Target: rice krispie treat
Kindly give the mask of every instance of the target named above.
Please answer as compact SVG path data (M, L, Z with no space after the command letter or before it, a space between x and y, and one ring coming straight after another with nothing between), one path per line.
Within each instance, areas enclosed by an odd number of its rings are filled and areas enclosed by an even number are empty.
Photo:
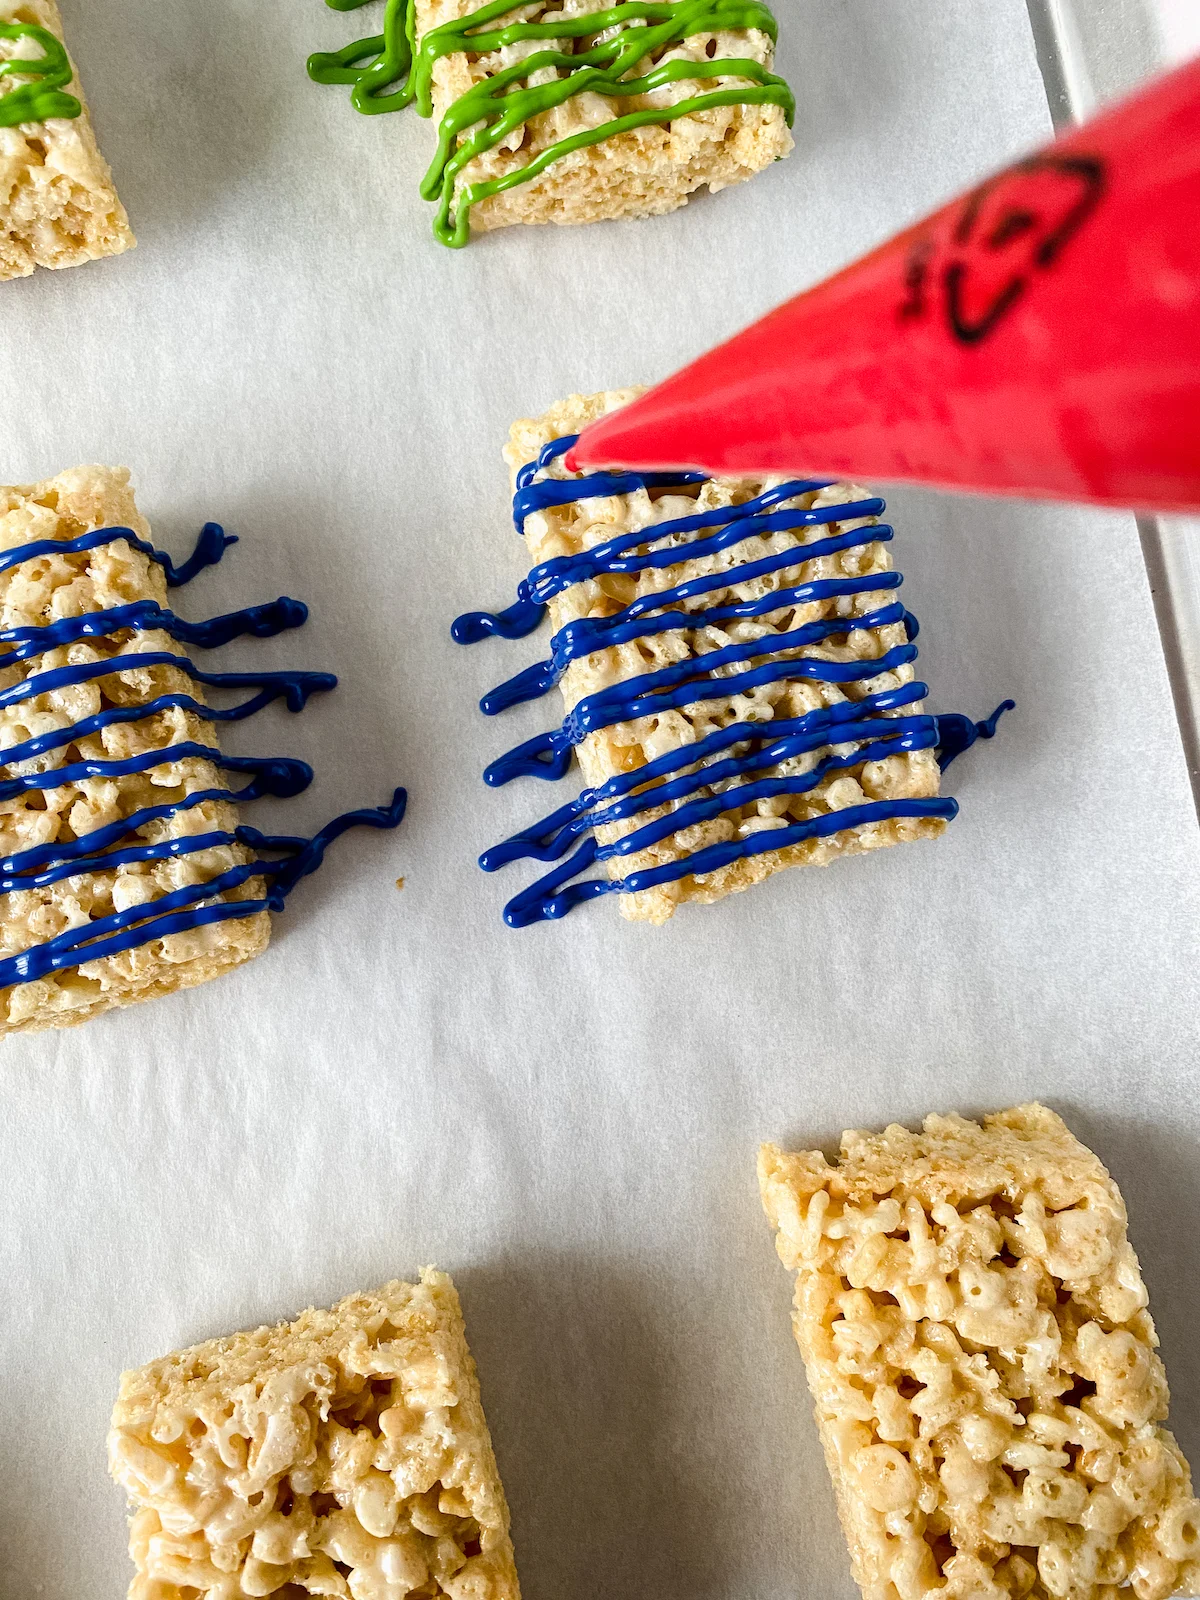
M762 0L510 0L387 0L383 35L310 59L309 71L318 81L353 83L352 101L364 113L396 109L415 98L420 113L439 119L439 150L422 184L422 196L439 204L434 233L444 244L465 245L471 228L492 229L515 223L573 223L671 212L703 185L714 191L750 177L790 152L794 100L785 82L770 71L777 29L774 17Z
M137 1568L128 1600L231 1600L241 1596L340 1597L344 1600L520 1600L508 1516L456 1291L448 1275L426 1267L418 1284L391 1282L374 1294L352 1294L330 1310L307 1310L294 1322L208 1341L123 1375L109 1439L110 1466L132 1503L130 1552Z
M63 44L62 23L55 0L0 0L0 279L29 275L38 266L60 268L123 252L136 242L114 188L110 169L99 152L77 76Z
M212 649L242 634L266 636L303 623L307 608L286 597L203 623L185 623L167 606L167 592L217 560L234 540L209 523L194 557L179 570L151 545L123 468L76 468L38 485L0 488L0 1033L72 1025L112 1008L206 982L260 953L269 941L269 919L296 881L318 865L326 843L354 821L394 827L404 811L402 790L387 811L354 813L331 824L312 840L272 839L240 824L238 803L263 795L294 796L311 782L311 768L288 758L223 757L212 730L218 722L239 720L278 697L298 711L311 693L331 689L337 680L323 672L211 673L196 666L177 641ZM235 706L210 706L204 686L259 691ZM224 773L247 773L250 782L235 788Z
M1121 1197L1108 1172L1050 1110L1034 1103L985 1118L982 1126L957 1116L929 1116L918 1135L896 1125L877 1135L848 1131L833 1166L820 1151L788 1154L764 1145L758 1162L762 1196L784 1264L797 1273L794 1322L857 1582L867 1600L1116 1600L1128 1592L1142 1600L1200 1593L1200 1502L1193 1498L1188 1465L1163 1423L1168 1411L1167 1384Z
M509 613L471 613L454 624L459 642L530 632L548 609L555 630L549 657L483 699L488 715L560 686L568 713L560 729L508 752L484 774L495 785L520 775L561 777L576 754L587 786L581 797L480 858L488 870L520 857L565 862L511 902L505 915L512 925L564 914L578 900L618 891L624 916L661 923L684 901L712 902L792 865L815 864L941 833L958 806L939 794L940 766L992 725L921 713L926 686L914 680L915 622L898 599L881 499L851 486L813 481L706 479L696 474L572 473L562 461L582 426L641 392L630 390L569 398L538 419L515 423L505 455L514 476L514 518L535 564ZM595 862L605 862L608 878L567 883Z

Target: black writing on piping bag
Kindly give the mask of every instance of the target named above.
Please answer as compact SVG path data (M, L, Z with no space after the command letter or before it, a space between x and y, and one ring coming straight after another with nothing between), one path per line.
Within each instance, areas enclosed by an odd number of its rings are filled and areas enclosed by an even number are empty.
M943 243L932 232L918 235L904 260L904 297L897 311L901 324L922 320L938 305L955 342L969 346L981 344L997 329L1039 275L1053 267L1068 244L1101 202L1106 186L1106 165L1098 155L1034 155L986 182L965 198Z

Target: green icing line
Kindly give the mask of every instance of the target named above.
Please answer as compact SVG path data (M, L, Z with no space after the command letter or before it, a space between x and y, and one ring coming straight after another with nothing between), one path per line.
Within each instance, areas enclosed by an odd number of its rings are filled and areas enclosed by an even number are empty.
M82 114L82 105L78 99L61 91L72 79L72 68L64 46L54 34L36 24L26 23L0 23L0 40L32 39L42 48L42 57L32 59L11 59L0 62L0 77L16 75L35 79L0 96L0 127L42 122L52 117L75 118Z
M519 8L519 0L491 0L465 17L431 30L416 44L414 0L386 0L383 33L362 39L337 52L312 55L307 67L315 82L352 84L351 101L364 115L399 110L414 101L421 116L431 117L433 69L437 59L460 52L489 53L523 42L591 36L613 28L618 32L578 54L551 48L536 51L472 87L451 105L441 120L437 152L420 186L422 197L439 203L433 231L441 243L458 248L468 243L472 205L533 179L560 157L637 127L665 124L685 115L723 105L780 104L791 126L796 102L786 83L753 59L670 60L638 78L626 77L646 56L704 32L757 30L776 40L777 24L763 0L631 0L600 11L551 21L490 26ZM737 76L746 86L709 90L669 105L632 112L557 141L526 164L498 178L466 184L456 198L455 182L466 166L532 118L586 91L614 98L644 95L671 83ZM532 87L520 87L532 74L548 67L569 75ZM325 0L332 9L354 11L368 0Z

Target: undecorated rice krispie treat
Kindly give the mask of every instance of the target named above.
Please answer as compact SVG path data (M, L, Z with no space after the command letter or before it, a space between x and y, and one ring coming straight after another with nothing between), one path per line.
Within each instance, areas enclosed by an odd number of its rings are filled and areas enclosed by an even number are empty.
M304 671L215 673L195 664L187 647L215 648L247 633L262 638L302 624L308 609L288 597L202 622L187 622L169 609L167 589L187 582L237 541L209 523L192 558L178 569L150 544L124 469L87 466L32 486L0 487L0 1033L73 1025L110 1009L204 983L260 953L268 943L270 919L297 881L318 867L326 844L349 826L396 827L403 813L405 794L398 789L390 807L347 813L310 840L266 837L240 823L239 803L267 795L289 797L309 785L312 769L287 757L222 756L214 728L282 697L297 712L312 693L335 687L332 675ZM255 692L233 705L211 705L204 686Z
M21 63L21 69L0 67L0 279L29 275L37 266L60 268L123 252L136 243L115 190L110 169L99 152L77 76L63 44L62 23L55 0L0 0L0 63Z
M789 1154L765 1145L758 1160L762 1196L784 1264L797 1273L794 1322L857 1582L867 1600L1114 1600L1200 1593L1200 1502L1193 1498L1188 1464L1167 1430L1168 1389L1138 1262L1127 1238L1125 1205L1109 1173L1052 1111L1034 1103L974 1121L930 1115L917 1135L895 1125L878 1134L846 1132L835 1165L819 1151Z
M137 1569L128 1600L240 1600L241 1596L340 1597L344 1600L520 1600L506 1507L455 1287L447 1274L426 1267L418 1284L391 1282L374 1294L351 1294L330 1310L307 1310L294 1322L209 1341L124 1374L109 1437L110 1468L133 1505L130 1550Z
M310 72L321 82L352 82L354 103L365 112L398 108L415 98L419 110L439 121L439 151L422 185L423 196L440 204L434 233L446 244L465 244L471 227L483 230L519 223L572 223L665 213L681 206L702 185L715 191L752 176L791 151L792 94L771 68L777 24L762 0L661 0L650 6L628 0L536 0L526 5L500 0L388 0L383 53L369 39L310 61ZM416 49L410 74L405 37L415 32Z
M881 499L853 486L810 481L707 479L695 474L573 473L563 465L566 449L586 423L640 394L634 389L566 399L540 418L515 423L505 455L513 474L515 519L533 566L511 615L471 614L454 625L459 642L531 631L547 606L554 629L549 660L519 675L481 702L489 715L559 685L568 713L561 728L502 757L485 774L493 785L523 775L562 776L575 753L588 788L578 800L480 858L488 869L523 855L545 862L576 852L508 906L510 924L563 915L579 899L618 891L624 916L661 924L683 901L715 902L792 865L815 864L941 833L958 806L940 795L939 747L959 749L992 726L922 714L925 686L915 681L915 622L899 601ZM608 878L566 883L594 862L605 862Z

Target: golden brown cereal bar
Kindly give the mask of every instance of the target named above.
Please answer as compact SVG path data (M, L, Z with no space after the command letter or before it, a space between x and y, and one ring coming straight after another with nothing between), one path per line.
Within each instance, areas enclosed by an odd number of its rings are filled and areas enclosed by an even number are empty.
M60 268L123 252L135 244L125 211L114 190L111 172L99 151L76 73L64 90L83 106L80 116L51 116L45 120L0 127L0 280L28 275L38 266ZM0 0L0 24L35 24L62 40L64 30L55 0ZM41 55L27 37L0 38L0 61ZM16 92L29 80L21 74L0 74L0 98Z
M447 1274L426 1267L418 1284L391 1282L374 1294L352 1294L329 1310L308 1310L293 1322L208 1341L123 1375L109 1439L111 1471L133 1503L130 1551L137 1567L128 1600L233 1600L245 1596L327 1596L350 1600L520 1600L507 1512L455 1287Z
M1167 1384L1119 1189L1099 1162L1048 1109L1033 1103L975 1121L930 1115L917 1135L895 1125L876 1135L849 1131L832 1166L820 1151L789 1153L764 1145L759 1158L760 1189L783 1262L797 1274L794 1321L856 1579L867 1600L1120 1600L1158 1600L1200 1585L1200 1502L1193 1498L1188 1464L1166 1429Z

